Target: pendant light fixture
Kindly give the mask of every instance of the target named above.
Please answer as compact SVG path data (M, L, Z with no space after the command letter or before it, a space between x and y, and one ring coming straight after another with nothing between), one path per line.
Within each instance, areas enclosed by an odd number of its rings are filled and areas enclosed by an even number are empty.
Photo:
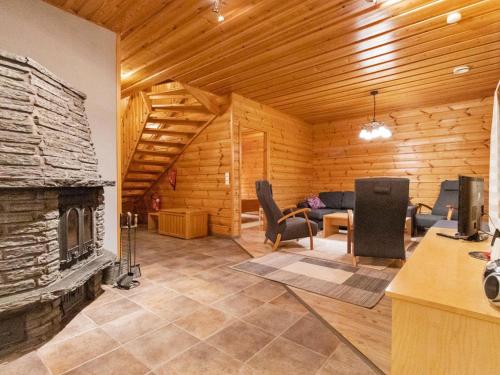
M370 92L373 98L373 116L372 120L368 123L364 124L361 131L359 135L360 138L368 141L379 138L385 138L383 139L391 138L392 134L391 130L387 127L385 123L376 120L375 116L376 112L376 96L379 92L376 90Z
M212 7L212 11L216 14L218 23L222 23L225 19L225 18L222 13L222 0L214 0L213 3Z

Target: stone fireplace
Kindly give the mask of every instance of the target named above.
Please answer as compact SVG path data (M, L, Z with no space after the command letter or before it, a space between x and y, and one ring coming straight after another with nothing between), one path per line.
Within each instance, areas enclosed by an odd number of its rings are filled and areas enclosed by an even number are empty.
M104 229L104 187L113 186L113 182L102 180L97 170L97 160L84 107L85 95L72 87L31 59L0 51L0 355L19 350L32 348L53 336L86 302L99 295L103 270L111 265L115 255L103 249Z

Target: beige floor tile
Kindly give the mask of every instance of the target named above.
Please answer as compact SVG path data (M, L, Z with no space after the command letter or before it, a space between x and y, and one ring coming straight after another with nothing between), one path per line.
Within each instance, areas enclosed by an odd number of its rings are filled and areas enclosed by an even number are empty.
M97 325L89 318L83 313L79 313L54 337L49 341L52 343L58 342L80 334L89 330L97 328Z
M216 309L209 307L203 307L193 313L183 317L175 321L175 325L179 326L199 339L204 339L227 325L232 319L230 315Z
M209 338L207 342L211 345L219 349L237 359L244 362L250 358L267 344L273 340L274 336L263 331L253 326L238 320Z
M264 302L268 302L273 299L285 293L286 292L285 288L281 285L267 281L263 281L259 283L251 286L243 290L243 293L253 298L260 300Z
M152 368L156 367L172 358L176 355L185 350L199 341L198 339L179 328L171 324L140 337L124 345L125 348L148 367Z
M241 318L245 321L261 328L265 331L277 335L282 333L298 320L301 316L298 314L283 310L274 305L269 304L265 304Z
M315 317L309 314L303 317L286 331L283 335L283 337L317 352L323 355L328 356L337 348L340 342L336 335L326 327Z
M40 358L36 352L31 352L5 365L0 365L0 374L5 375L46 375L52 375L47 368L43 363Z
M156 284L149 287L144 290L137 293L129 297L129 299L138 304L142 306L150 307L151 306L157 305L170 300L180 295L175 291L162 286L157 284Z
M159 283L160 285L165 286L176 291L180 293L184 293L196 288L203 287L210 285L209 283L203 280L193 277L188 276L184 276L170 281L164 281Z
M240 293L237 294L233 295L226 298L213 304L213 306L231 314L237 316L241 316L245 315L254 310L263 304L263 302L250 297Z
M85 362L114 349L118 347L118 343L98 328L63 341L54 343L48 343L37 351L42 360L54 375L60 374L78 366Z
M203 307L203 304L194 300L183 295L179 296L175 298L149 307L149 310L163 319L171 322L189 314L190 314Z
M138 311L142 309L140 306L129 300L125 298L112 302L106 304L95 308L93 307L84 311L85 315L91 319L97 324L100 325L104 324L128 314Z
M107 334L122 344L161 327L168 323L149 311L141 310L135 312L114 320L103 325L101 327Z
M85 308L87 309L94 308L117 300L122 298L123 297L112 288L107 286L104 289L103 293L100 295Z
M199 273L196 277L205 281L210 282L214 281L230 274L230 272L223 268L218 267L220 268L213 268L203 272Z
M129 297L146 290L155 286L155 282L154 281L143 276L137 279L138 282L139 280L139 286L129 289L125 289L116 288L111 289L116 293L123 296Z
M293 313L302 314L306 313L308 310L291 294L287 292L270 301L269 303L278 307L284 309Z
M236 375L243 364L218 350L205 343L201 342L153 372L158 375L170 375L174 374L183 375Z
M235 292L232 289L224 286L217 285L210 283L209 285L192 289L185 293L185 295L202 303L210 304L223 298Z
M318 373L318 375L374 375L375 373L366 363L344 344L340 344L339 346L323 367Z
M283 338L278 338L248 361L248 365L254 369L253 374L272 375L309 375L314 374L319 369L326 359L326 357L312 351Z
M86 363L81 366L64 374L66 375L142 375L148 373L150 369L121 347L113 351Z

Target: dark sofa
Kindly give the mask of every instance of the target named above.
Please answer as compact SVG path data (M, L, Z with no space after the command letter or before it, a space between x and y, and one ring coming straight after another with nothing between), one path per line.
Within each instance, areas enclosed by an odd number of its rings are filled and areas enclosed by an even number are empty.
M334 192L323 192L319 193L319 197L321 201L325 204L326 208L316 209L312 209L308 214L308 218L314 221L318 224L319 229L323 229L323 216L329 214L337 212L344 212L346 213L348 209L354 209L355 194L351 191L338 191ZM298 208L310 208L306 200L298 203Z

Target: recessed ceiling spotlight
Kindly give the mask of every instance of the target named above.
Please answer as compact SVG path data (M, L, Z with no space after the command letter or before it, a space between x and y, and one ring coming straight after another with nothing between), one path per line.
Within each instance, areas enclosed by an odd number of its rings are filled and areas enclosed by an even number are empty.
M462 17L460 12L452 12L454 13L450 13L447 17L447 22L448 24L452 24L456 23L460 21Z
M221 14L220 14L217 19L219 23L223 22L225 19L223 15Z
M466 65L462 65L464 66L459 66L454 68L453 70L453 74L457 75L464 74L470 71L470 67Z
M369 3L376 4L377 2L377 0L364 0Z

